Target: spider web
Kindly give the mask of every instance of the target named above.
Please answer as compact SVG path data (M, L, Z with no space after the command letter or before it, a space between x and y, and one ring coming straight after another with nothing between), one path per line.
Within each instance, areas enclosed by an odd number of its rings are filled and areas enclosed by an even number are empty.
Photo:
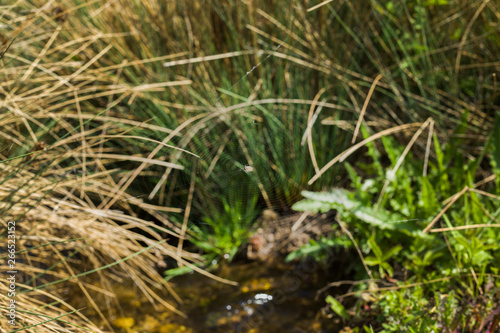
M202 201L201 205L216 206L222 211L224 201L229 201L234 203L250 201L258 198L258 207L278 210L288 210L293 203L301 199L300 191L308 188L307 181L315 174L307 142L303 139L307 131L314 131L313 139L318 134L325 143L325 137L334 132L323 130L323 126L317 116L321 108L319 101L315 107L315 124L308 124L308 113L311 105L297 95L287 99L274 98L260 99L256 96L244 96L237 93L239 86L246 81L259 69L259 76L269 75L265 71L270 67L283 69L285 60L273 56L283 47L281 43L267 46L267 50L254 50L261 60L244 71L239 79L234 83L229 83L228 88L209 91L213 111L206 114L182 129L177 146L193 153L196 157L178 151L172 154L171 162L181 164L185 170L168 169L164 171L157 167L152 172L161 175L153 188L145 189L150 200L159 195L163 205L184 206L193 180L195 196ZM346 146L345 140L332 136L329 140L330 145L321 145L315 153L320 167L333 157L340 146ZM324 183L313 188L334 187L334 183ZM264 66L273 61L277 63L272 66ZM176 201L175 196L179 196L180 200ZM294 20L290 17L290 26Z

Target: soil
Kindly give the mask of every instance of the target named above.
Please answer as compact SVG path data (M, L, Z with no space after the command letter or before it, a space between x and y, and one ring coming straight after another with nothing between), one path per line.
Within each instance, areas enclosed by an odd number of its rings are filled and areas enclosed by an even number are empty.
M267 262L282 258L292 252L309 243L311 239L318 240L320 236L327 236L332 232L331 224L332 218L331 214L327 214L315 215L311 213L296 213L286 216L280 216L275 212L271 210L265 210L257 223L257 228L250 238L247 248L247 258L251 260L265 261Z

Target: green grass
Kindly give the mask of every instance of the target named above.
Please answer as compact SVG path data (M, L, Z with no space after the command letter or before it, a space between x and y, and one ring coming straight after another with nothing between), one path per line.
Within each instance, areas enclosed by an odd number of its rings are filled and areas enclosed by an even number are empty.
M414 156L426 153L415 148L407 155L387 187L383 185L399 161L404 149L392 137L384 137L380 146L371 141L366 152L372 162L357 166L363 176L347 163L353 190L337 189L332 192L304 192L305 200L295 204L294 208L301 211L326 212L335 209L339 212L339 225L344 233L352 232L352 239L346 242L324 239L319 247L314 244L289 255L289 260L306 255L320 258L325 247L333 247L337 252L342 248L356 248L360 256L355 272L359 279L386 279L395 284L387 288L360 284L351 295L357 297L357 311L352 309L356 318L353 323L374 314L379 315L375 321L385 332L429 330L443 327L450 331L458 329L475 330L497 325L499 300L490 293L499 289L498 272L500 247L498 238L499 188L492 179L481 184L483 170L479 166L490 162L489 172L498 172L493 157L499 146L490 139L496 137L496 128L491 132L484 151L478 156L466 156L466 152L460 151L461 141L453 138L442 146L435 134L430 142L431 157L427 162ZM372 293L372 313L359 310L368 300L361 294ZM345 308L336 299L332 310L344 318ZM449 315L443 316L437 308L448 307ZM466 132L465 121L454 133ZM482 308L472 317L470 312L474 306ZM389 157L390 163L384 166L383 156Z
M249 229L263 208L286 211L303 198L300 194L325 191L346 183L347 175L353 193L341 192L337 198L350 205L344 218L365 227L357 236L374 274L391 276L393 261L422 260L408 269L419 279L432 279L427 268L447 260L481 275L483 267L495 267L487 255L497 238L492 227L449 232L451 241L429 241L420 234L443 207L443 200L493 174L498 178L483 186L490 194L499 195L499 92L497 77L500 46L498 19L500 9L495 1L333 1L309 12L318 2L291 1L284 4L273 1L121 1L109 3L70 0L48 6L42 1L23 1L7 4L0 16L0 76L1 123L0 152L4 165L13 168L1 184L14 180L18 188L5 196L4 213L20 204L39 205L52 191L90 209L118 209L143 220L129 229L154 239L173 237L171 246L201 252L202 256L184 254L188 262L203 267L215 258L232 257L249 233ZM489 223L484 210L496 216L496 201L469 190L436 223L451 226ZM409 127L355 152L347 161L319 172L336 156L364 137L410 123ZM338 226L336 238L313 244L302 252L324 257L314 251L351 242ZM386 172L395 168L414 132L431 117L430 122L397 169L395 181ZM75 181L64 185L52 178L74 170L88 173L74 175ZM461 288L478 300L478 290L467 276ZM28 213L16 211L12 218L22 218ZM453 259L451 253L468 253ZM439 257L444 245L449 253ZM382 255L393 248L392 257ZM29 173L22 168L29 161ZM353 212L352 205L362 205Z

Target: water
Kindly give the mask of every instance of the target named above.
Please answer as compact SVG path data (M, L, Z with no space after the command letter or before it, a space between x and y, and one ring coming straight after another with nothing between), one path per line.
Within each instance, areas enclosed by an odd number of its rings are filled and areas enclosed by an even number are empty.
M240 333L255 332L328 332L337 331L342 327L335 327L333 321L322 314L321 308L326 306L323 295L315 301L316 291L328 283L327 273L312 262L292 265L277 263L268 266L258 262L228 265L220 267L217 274L222 277L239 282L239 286L231 286L222 284L196 274L176 278L172 280L174 289L185 302L178 308L188 315L187 319L177 318L171 318L171 324L176 323L179 327L184 326L187 332L236 332Z

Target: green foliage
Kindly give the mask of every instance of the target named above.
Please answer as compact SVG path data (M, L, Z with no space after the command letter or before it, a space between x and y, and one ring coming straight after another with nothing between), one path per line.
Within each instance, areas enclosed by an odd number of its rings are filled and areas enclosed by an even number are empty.
M7 10L0 31L3 47L0 60L11 65L2 69L3 88L0 94L5 114L19 120L8 125L0 143L28 156L37 142L46 137L53 143L81 126L84 145L63 141L59 147L90 156L89 147L99 146L92 156L111 151L179 164L182 170L149 165L130 185L123 173L110 174L117 188L146 193L155 204L184 209L192 176L195 190L189 223L191 240L210 259L222 256L232 257L245 238L251 222L264 206L287 208L296 202L302 190L307 201L294 204L296 209L316 211L337 210L365 256L366 264L377 267L376 277L398 276L397 265L405 268L414 281L422 282L441 277L451 278L435 287L445 293L456 287L461 303L445 302L444 309L458 319L444 326L458 328L465 295L477 298L488 274L498 274L500 237L495 228L472 228L428 235L421 232L445 205L444 201L484 177L483 153L497 176L494 189L489 182L480 189L500 195L500 122L498 114L497 60L499 52L498 5L495 1L453 2L447 0L367 1L333 1L309 12L302 1L292 0L285 6L276 6L275 1L234 1L206 2L124 1L107 4L69 0L64 2L65 17L55 17L52 6L43 6L38 2L20 2ZM336 124L340 121L349 125L377 75L383 75L373 91L364 121L386 128L399 123L420 122L432 115L436 123L431 156L426 176L421 161L410 154L398 171L393 171L404 147L391 137L366 145L366 158L346 167L352 183L351 190L313 193L336 185L336 170L325 172L320 180L309 187L308 181L317 171L310 159L314 156L320 168L344 149L347 136ZM492 223L499 215L498 201L470 191L459 198L435 225L449 228ZM330 248L354 246L338 229L336 238L314 241L288 258L312 255L319 261ZM383 313L405 316L423 332L430 319L413 314L417 309L409 304L401 313L393 300L381 301ZM148 156L160 146L137 141L137 136L154 139L198 154L197 159L166 148L153 157ZM104 190L96 198L84 198L89 202L107 205L117 192ZM114 164L113 168L134 172L137 163L133 160ZM459 125L446 144L438 142L454 123ZM495 130L484 148L479 136L487 130ZM430 295L427 287L412 294L416 301ZM103 128L94 116L105 114L106 124ZM119 123L120 130L108 127L108 120ZM475 148L481 148L483 154L475 160ZM364 267L358 266L358 275L365 277ZM186 272L180 269L168 271L170 275ZM393 291L396 300L403 302L398 291ZM306 131L311 133L312 140L304 141ZM389 178L388 185L381 196L382 185ZM242 171L252 163L253 172ZM171 215L179 225L184 219ZM365 139L370 131L361 128Z
M319 191L337 184L337 169L324 173L320 181L308 186L308 181L317 171L310 159L314 155L318 166L323 166L345 148L348 136L339 123L350 124L375 77L382 73L382 79L373 92L365 120L390 126L434 117L436 124L446 128L457 122L472 98L480 105L494 110L496 94L495 66L481 66L481 76L477 75L472 59L489 64L497 61L498 48L495 6L491 1L476 21L468 16L479 8L479 2L454 8L446 0L370 1L365 3L333 2L309 13L304 2L294 0L281 7L269 1L242 2L233 0L202 4L197 0L185 1L176 5L154 0L146 4L139 1L122 2L117 16L115 6L103 6L98 2L86 4L78 0L66 2L68 23L49 14L34 17L32 23L43 38L33 37L32 30L19 26L26 18L15 13L28 13L37 6L23 3L9 15L9 22L0 27L0 34L10 40L19 32L18 43L9 44L9 53L19 53L23 56L5 57L16 69L26 65L22 59L55 65L64 59L65 65L46 71L30 66L34 80L19 79L18 71L5 71L3 82L16 82L11 91L39 92L46 90L45 84L56 77L71 77L73 85L85 87L75 99L60 88L60 95L47 95L36 104L30 103L37 95L23 99L23 104L5 105L10 109L21 109L24 114L38 114L40 108L49 110L58 117L43 117L18 130L28 139L52 122L56 128L68 128L67 123L79 124L75 109L95 116L117 99L107 116L135 121L134 126L121 125L128 138L107 137L99 149L119 150L122 155L149 156L159 145L136 140L137 136L157 140L196 153L199 159L165 147L152 158L179 164L184 170L149 165L127 188L141 194L147 192L156 205L184 208L191 176L195 177L196 192L191 209L199 224L213 218L205 207L225 208L222 199L258 200L258 208L288 208L298 200L302 190ZM414 215L419 209L410 178L405 182L405 201L388 198L399 214ZM490 126L491 111L471 111L473 129L484 131L483 125ZM436 208L427 204L432 195L427 185L422 204L429 214ZM63 29L48 42L58 24L69 24L75 29ZM138 165L131 161L113 165L131 171ZM98 128L99 120L85 126L90 133ZM240 172L251 160L254 173ZM381 163L376 159L368 167L381 171ZM466 33L468 42L451 49ZM385 150L390 158L400 155L400 151ZM73 68L84 63L89 65L76 73ZM360 200L369 200L369 192L358 195ZM0 98L14 101L6 90ZM463 14L465 19L442 20L443 17L459 17ZM33 45L28 51L21 45ZM200 169L192 174L194 164ZM309 132L312 139L303 140ZM456 62L461 57L464 67ZM173 81L185 83L169 85ZM51 130L50 135L61 134Z
M408 154L396 173L392 172L405 148L389 136L381 140L388 163L383 162L384 155L374 143L367 144L366 154L368 162L357 163L356 168L346 163L346 168L351 181L352 190L334 189L328 192L302 192L305 199L295 204L293 208L300 211L323 212L337 210L340 220L346 223L359 247L364 254L364 264L378 268L372 275L378 278L402 277L401 267L405 269L408 280L400 283L402 289L378 293L375 297L378 301L379 320L384 332L427 332L438 327L445 319L433 312L433 316L428 315L434 304L428 301L431 293L441 296L455 290L456 300L441 304L457 320L447 324L456 327L467 327L469 313L461 310L469 302L477 302L488 278L498 273L500 246L500 238L495 228L488 227L500 213L497 198L467 191L451 205L434 227L442 226L451 229L444 233L423 233L424 229L446 205L442 202L459 192L466 186L473 189L481 158L485 156L495 157L495 147L476 158L466 157L466 153L460 150L460 139L451 140L443 146L435 134L433 144L435 158L428 161L427 175L423 175L423 161ZM360 277L365 278L367 273L360 260L357 270ZM485 306L485 313L495 314L494 307L497 301ZM454 133L463 133L466 129L465 118ZM380 193L387 178L391 179L381 198ZM407 283L415 283L421 287L403 288ZM499 190L491 185L485 188L494 193ZM458 229L472 224L484 227ZM367 137L369 132L365 129L361 132ZM425 281L437 281L427 286ZM294 256L307 254L297 251ZM490 138L495 138L498 134L492 133ZM491 320L482 315L483 321ZM332 246L339 246L331 241Z
M428 321L429 315L429 303L424 292L423 288L417 287L410 290L406 289L402 290L390 291L384 293L380 300L379 306L381 310L380 318L382 322L383 332L421 332L424 328L423 332L431 332L433 328L438 332L435 320L432 324Z
M209 210L210 215L203 217L203 223L199 226L195 224L191 224L192 232L192 237L191 241L198 247L206 252L208 258L216 258L223 257L229 260L233 258L241 244L247 239L249 227L257 216L258 212L256 209L257 197L253 197L252 199L246 202L246 206L241 200L232 200L227 202L225 198L222 199L224 208L221 212L216 207Z
M375 256L371 256L365 257L365 263L370 266L379 266L379 273L382 278L386 276L393 277L394 272L391 266L389 265L388 260L393 256L397 254L401 251L402 247L400 244L384 252L382 250L376 243L375 238L375 234L368 239L368 243L374 255Z
M337 314L344 319L348 320L351 318L350 317L343 305L341 303L331 296L327 296L325 300L330 306L333 311Z
M310 211L316 213L323 213L332 210L337 210L348 219L355 218L368 224L383 230L396 230L405 234L423 237L429 237L422 233L409 221L405 221L403 215L382 209L376 209L376 207L366 207L364 200L357 199L355 194L343 189L334 189L329 192L312 192L306 191L302 192L303 196L309 199L298 202L291 207L295 210L302 211Z
M303 246L297 250L290 253L286 256L286 261L289 262L301 257L309 257L313 259L318 262L322 262L326 261L328 257L332 252L331 250L335 248L347 248L353 245L346 235L339 234L337 226L333 226L334 228L334 233L339 237L333 237L327 238L323 236L318 240L311 239L309 243Z
M187 266L183 266L185 267L178 267L166 270L164 273L165 277L166 282L176 276L183 275L189 273L193 271L193 269Z
M490 284L487 291L483 294L476 297L470 297L460 303L461 296L454 290L449 290L446 294L434 292L432 297L427 296L424 288L420 287L390 291L384 293L378 304L381 311L380 318L383 323L381 332L387 333L392 332L476 332L495 332L500 321L500 307L499 300L494 296L498 289Z

